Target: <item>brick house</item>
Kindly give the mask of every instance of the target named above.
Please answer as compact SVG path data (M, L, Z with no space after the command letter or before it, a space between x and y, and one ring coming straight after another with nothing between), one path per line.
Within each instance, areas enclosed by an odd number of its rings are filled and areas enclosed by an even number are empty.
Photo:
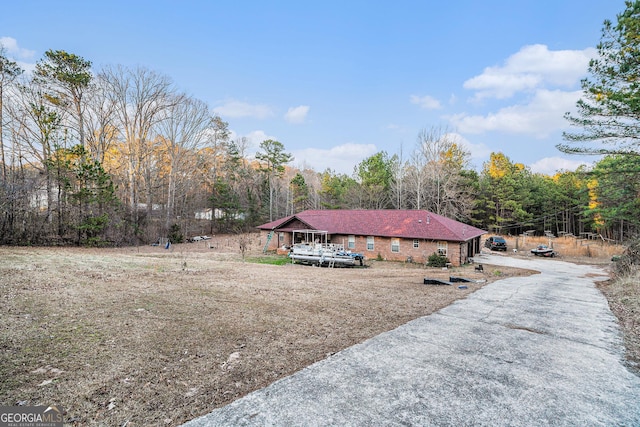
M295 232L302 230L314 230L327 232L330 243L342 244L346 250L363 254L370 259L380 257L387 260L404 261L411 259L416 262L425 262L434 252L446 256L453 265L462 265L481 250L481 236L488 232L466 224L423 210L307 210L299 213L258 226L264 239L266 250L274 250L301 242L305 233Z

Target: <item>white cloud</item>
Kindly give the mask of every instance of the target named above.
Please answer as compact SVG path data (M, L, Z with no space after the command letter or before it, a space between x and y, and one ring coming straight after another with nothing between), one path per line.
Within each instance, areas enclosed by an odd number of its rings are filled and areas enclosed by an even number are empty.
M301 105L301 106L289 108L287 112L284 117L288 122L293 123L303 123L308 113L310 108L309 106Z
M16 39L9 37L0 37L0 47L4 48L6 56L13 61L23 70L28 73L32 73L35 69L35 63L33 59L35 55L35 51L19 47Z
M422 96L422 97L415 95L410 95L410 103L418 105L423 109L432 110L441 108L440 102L436 99L430 96Z
M277 137L267 135L264 131L260 130L255 130L244 136L251 142L248 148L248 152L251 157L255 156L255 154L259 149L260 144L264 141L269 139L273 140L277 140Z
M502 66L487 67L481 75L471 78L464 83L464 88L478 91L475 98L496 98L501 99L508 98L521 91L531 91L541 87L557 86L567 88L571 88L586 74L589 60L597 55L596 49L591 48L580 50L568 50L550 51L546 45L537 44L523 47L520 51L509 57Z
M277 140L277 137L268 135L262 130L255 130L243 135L239 134L233 130L229 130L229 138L234 141L242 138L246 138L248 144L244 147L244 154L247 158L251 159L255 158L255 155L258 150L261 143L266 140Z
M19 47L17 40L11 37L5 37L0 37L0 43L7 51L8 55L12 56L15 60L19 59L26 60L31 59L35 56L35 51Z
M461 135L457 133L448 133L443 136L449 140L454 142L470 153L471 159L474 163L478 163L478 161L484 161L488 159L492 151L489 147L482 143L475 144L471 142L467 139Z
M552 175L561 170L573 171L577 169L578 167L587 163L583 161L566 159L567 158L555 157L547 157L539 160L530 165L531 172L549 175Z
M568 92L557 90L538 90L528 104L521 104L503 108L494 113L490 113L484 116L478 115L457 114L449 117L454 126L461 132L476 134L491 131L501 131L512 133L532 135L539 138L543 138L558 130L566 128L568 124L564 116L565 112L574 110L577 101L581 95L581 91Z
M245 136L252 141L253 141L258 145L264 141L269 139L273 140L277 140L277 137L267 135L264 131L260 130L256 130L251 132L250 132L246 135Z
M346 143L341 145L326 149L309 148L298 150L293 150L292 154L294 155L296 164L300 166L307 166L312 168L318 172L322 172L328 168L338 173L342 173L351 176L354 166L366 158L371 156L378 151L374 144L366 144Z
M252 117L260 119L265 119L274 115L272 108L266 105L260 104L252 104L240 101L230 100L224 104L213 109L214 112L221 115L221 116L233 118L248 117Z

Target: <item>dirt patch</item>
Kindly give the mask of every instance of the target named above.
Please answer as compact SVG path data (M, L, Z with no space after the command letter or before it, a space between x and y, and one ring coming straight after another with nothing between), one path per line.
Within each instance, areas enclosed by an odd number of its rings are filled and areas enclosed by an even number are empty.
M321 268L298 265L271 265L243 262L232 239L208 242L160 247L113 249L35 248L0 248L0 402L4 405L59 405L67 409L67 421L73 425L177 425L206 413L345 348L424 315L428 315L482 287L483 283L464 283L468 287L423 285L424 276L446 279L451 275L491 282L508 276L531 274L531 272L485 265L482 273L469 266L443 271L414 264L368 261L366 268ZM250 251L259 254L258 242Z

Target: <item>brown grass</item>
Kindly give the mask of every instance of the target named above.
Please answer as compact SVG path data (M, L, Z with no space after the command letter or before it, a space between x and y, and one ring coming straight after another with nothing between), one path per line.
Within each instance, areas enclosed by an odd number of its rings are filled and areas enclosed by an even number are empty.
M609 263L613 256L622 254L626 248L621 245L612 244L599 240L593 240L577 239L573 237L550 238L535 236L523 237L519 236L517 237L505 237L509 250L516 248L521 253L525 255L530 254L530 250L535 248L539 245L546 245L553 248L559 257L568 259L573 262L592 263Z
M105 425L114 426L179 425L354 344L439 309L483 286L479 283L470 283L467 290L454 286L430 286L421 284L425 276L447 278L450 274L491 281L512 275L531 274L525 271L485 266L485 273L475 272L472 265L447 271L409 264L369 261L369 268L327 269L288 264L279 266L242 262L235 239L223 237L213 241L173 246L169 251L159 247L116 249L34 248L0 248L0 405L59 405L67 409L67 421L73 425ZM261 245L254 240L248 255L259 253Z
M627 361L633 370L640 373L640 270L636 269L635 272L629 275L600 283L600 288L608 300L611 309L618 319L624 334Z

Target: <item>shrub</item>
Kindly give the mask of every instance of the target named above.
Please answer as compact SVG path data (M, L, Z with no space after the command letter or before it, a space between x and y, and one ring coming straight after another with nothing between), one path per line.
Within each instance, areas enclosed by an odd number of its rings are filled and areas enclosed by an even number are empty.
M183 243L184 239L184 237L178 224L173 224L170 228L168 237L170 242L173 243Z
M613 271L616 276L620 277L629 275L637 271L638 266L640 266L640 239L635 239L630 242L627 248L623 254L615 259L612 258L613 263Z
M440 255L436 253L434 253L428 257L427 266L434 267L445 267L449 262L448 258L446 256Z

